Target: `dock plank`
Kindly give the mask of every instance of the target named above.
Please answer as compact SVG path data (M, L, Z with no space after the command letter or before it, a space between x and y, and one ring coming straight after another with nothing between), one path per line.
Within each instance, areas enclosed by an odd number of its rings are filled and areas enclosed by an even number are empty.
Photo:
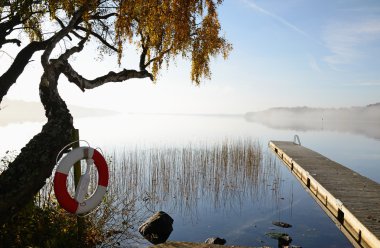
M345 228L345 234L356 247L363 247L380 248L380 184L373 181L346 167L320 154L305 147L286 141L270 141L269 146L289 168L297 178L319 204L334 221Z

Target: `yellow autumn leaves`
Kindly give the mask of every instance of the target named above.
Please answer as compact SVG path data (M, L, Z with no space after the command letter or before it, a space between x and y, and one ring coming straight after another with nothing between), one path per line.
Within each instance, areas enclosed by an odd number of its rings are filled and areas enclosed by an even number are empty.
M217 7L221 4L222 0L121 0L117 1L105 0L54 0L36 1L29 0L25 1L8 1L13 3L12 7L0 6L29 17L23 23L25 32L29 34L31 40L43 40L49 36L44 36L45 32L39 22L48 15L53 22L57 15L66 17L66 24L77 9L81 8L85 10L81 19L81 25L102 37L111 41L117 49L119 62L123 55L124 47L134 45L144 56L140 63L140 69L147 69L156 77L163 65L169 66L170 62L178 56L191 60L191 79L195 84L199 84L202 78L207 78L211 77L210 66L210 57L220 54L226 59L233 46L221 34L221 26L218 19ZM99 16L108 18L100 19ZM108 25L106 32L104 27ZM98 28L103 25L102 29Z

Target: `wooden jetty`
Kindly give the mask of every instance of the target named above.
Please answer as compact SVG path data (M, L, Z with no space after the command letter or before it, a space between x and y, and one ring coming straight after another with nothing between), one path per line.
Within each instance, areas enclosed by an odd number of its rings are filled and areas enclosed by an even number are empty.
M293 142L281 141L270 141L269 146L287 166L304 187L333 221L335 222L337 226L346 236L355 247L376 248L380 248L380 184L377 183L325 157L320 154Z

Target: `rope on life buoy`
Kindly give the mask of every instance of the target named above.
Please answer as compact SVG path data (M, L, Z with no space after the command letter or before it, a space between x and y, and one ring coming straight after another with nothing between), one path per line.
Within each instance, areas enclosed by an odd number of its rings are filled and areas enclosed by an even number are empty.
M109 178L108 166L104 158L100 152L90 147L78 147L69 152L58 164L54 178L54 190L57 200L61 207L71 213L78 214L84 214L89 212L96 208L101 202L107 190ZM70 170L74 163L86 158L87 168L85 174L81 175L75 194L74 198L70 195L67 189L67 178ZM98 174L98 184L94 194L87 199L84 199L87 194L89 182L90 180L89 169L92 164L95 164Z

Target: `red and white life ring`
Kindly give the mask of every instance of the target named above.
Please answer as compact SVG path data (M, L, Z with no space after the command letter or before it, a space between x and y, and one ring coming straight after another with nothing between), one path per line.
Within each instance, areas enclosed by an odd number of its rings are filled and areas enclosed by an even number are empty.
M69 152L58 164L54 178L54 189L56 197L60 205L66 210L71 213L77 214L81 214L89 212L98 206L100 203L107 190L109 176L107 164L103 156L96 150L90 147L78 147ZM79 202L75 199L71 197L67 189L67 177L71 168L74 164L83 159L92 159L97 169L98 173L98 184L94 194L87 199L82 202ZM87 184L86 189L87 190Z

